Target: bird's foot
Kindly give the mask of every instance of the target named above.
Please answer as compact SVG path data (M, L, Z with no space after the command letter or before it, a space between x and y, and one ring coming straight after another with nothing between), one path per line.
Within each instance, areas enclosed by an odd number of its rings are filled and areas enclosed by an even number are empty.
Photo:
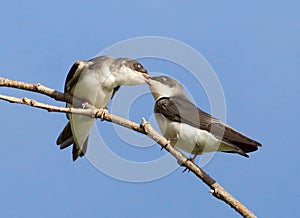
M85 101L86 102L82 103L82 108L84 109L88 109L89 107L89 102Z
M92 104L91 103L88 99L81 99L82 102L81 107L84 109L88 109L93 108Z
M100 112L100 117L101 121L104 121L104 117L106 116L108 112L107 108L103 108L101 114Z

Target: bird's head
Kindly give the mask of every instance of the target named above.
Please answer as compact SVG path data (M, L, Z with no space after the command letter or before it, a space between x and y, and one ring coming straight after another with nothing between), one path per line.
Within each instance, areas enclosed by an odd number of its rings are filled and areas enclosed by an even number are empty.
M148 80L149 87L155 100L161 97L168 97L180 94L184 93L183 92L183 88L181 84L174 79L167 76L152 76L154 77L150 77L149 82Z
M113 64L113 69L111 69L112 71L115 75L120 85L135 85L144 84L148 82L148 78L150 77L147 71L142 65L142 64L135 60L124 58L117 58Z

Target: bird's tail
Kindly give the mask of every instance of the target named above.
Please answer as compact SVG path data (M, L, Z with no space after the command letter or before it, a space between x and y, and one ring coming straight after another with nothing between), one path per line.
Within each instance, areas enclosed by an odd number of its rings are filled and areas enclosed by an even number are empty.
M228 143L224 143L224 142L220 144L219 151L229 153L236 153L248 158L249 157L244 150L243 150L239 147L235 145Z
M75 141L73 136L71 126L69 121L57 139L56 144L60 146L60 149L64 149L68 147L73 144L72 154L73 158L73 162L74 161L79 157L82 157L86 153L88 141L88 136L84 142L82 147L79 146L78 142Z

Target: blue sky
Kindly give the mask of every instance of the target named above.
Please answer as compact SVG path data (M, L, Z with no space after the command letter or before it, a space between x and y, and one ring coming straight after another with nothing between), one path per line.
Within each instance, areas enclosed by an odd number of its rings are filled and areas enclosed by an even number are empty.
M237 129L263 143L263 147L246 159L237 155L217 154L204 169L224 187L260 217L295 217L300 215L298 203L300 199L299 180L299 157L298 127L299 117L300 48L299 1L276 2L256 1L249 2L229 1L209 1L172 2L153 1L149 2L133 1L120 2L112 1L102 3L95 1L78 3L63 1L56 3L52 1L19 1L0 2L0 22L1 26L0 45L0 76L34 83L38 82L61 91L66 75L73 62L78 59L89 59L110 45L129 38L149 35L168 37L184 42L194 48L206 58L214 69L224 90L227 108L227 123ZM19 105L0 102L1 135L0 174L0 213L1 217L128 217L239 217L232 209L209 194L209 189L191 173L182 174L180 169L161 179L144 183L133 183L116 180L100 172L84 158L72 163L70 150L60 151L55 144L56 138L66 122L65 116ZM115 137L110 137L111 123L98 122L99 129L106 133L112 150L120 155L133 160L145 160L165 154L155 145L144 149L131 147ZM190 77L181 76L186 72L178 67L169 68L167 64L147 60L143 63L150 72L162 72L180 79L192 94L198 106L209 111L209 102L193 84ZM152 114L153 99L148 95L135 104L130 114L132 120L139 122L142 116L148 117ZM63 105L48 98L25 92L1 88L0 93L22 97L27 96L44 102ZM124 92L135 89L131 87L120 89ZM138 134L128 132L138 138Z

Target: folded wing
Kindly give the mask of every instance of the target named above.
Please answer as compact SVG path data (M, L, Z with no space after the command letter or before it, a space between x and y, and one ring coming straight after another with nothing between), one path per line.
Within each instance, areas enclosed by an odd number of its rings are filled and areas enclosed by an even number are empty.
M155 106L155 111L160 113L170 120L187 124L200 129L208 131L214 135L217 138L227 143L232 144L240 148L245 152L250 152L258 150L258 146L262 146L260 143L246 136L229 126L205 112L198 108L186 97L182 95L177 96L169 97L163 97L157 100Z

